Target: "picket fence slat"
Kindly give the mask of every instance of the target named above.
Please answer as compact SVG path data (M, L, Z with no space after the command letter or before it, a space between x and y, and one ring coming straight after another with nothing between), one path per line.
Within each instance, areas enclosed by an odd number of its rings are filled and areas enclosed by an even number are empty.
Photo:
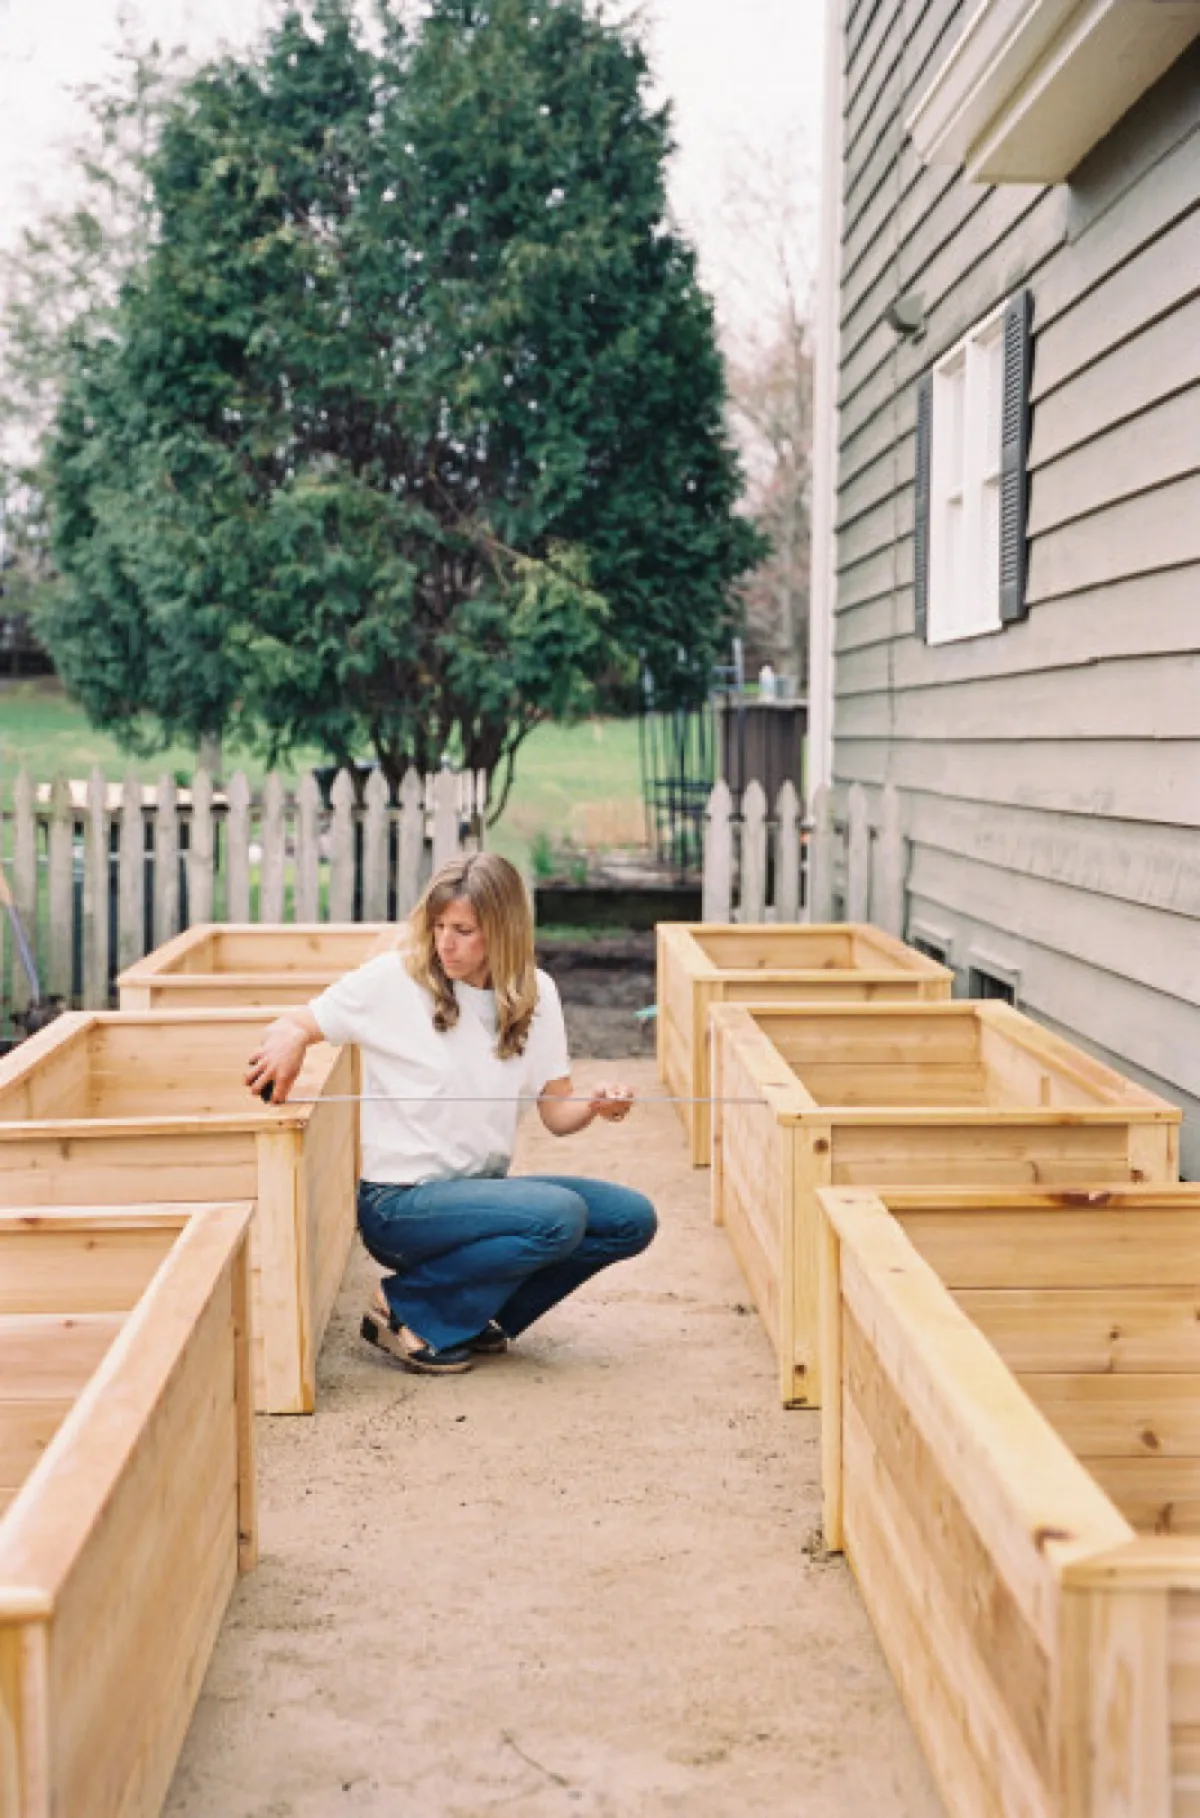
M311 771L292 792L274 772L256 797L241 771L220 789L203 768L181 784L166 774L151 788L132 773L113 784L97 769L86 780L37 782L22 767L8 792L0 790L0 863L35 960L41 994L96 1009L111 1003L114 973L187 926L210 921L248 922L381 920L408 914L433 866L477 842L487 794L486 773L405 774L394 803L382 772L372 772L360 796L348 771L335 776L328 809ZM10 1037L11 1018L29 1008L33 994L6 926L0 926L0 1036Z

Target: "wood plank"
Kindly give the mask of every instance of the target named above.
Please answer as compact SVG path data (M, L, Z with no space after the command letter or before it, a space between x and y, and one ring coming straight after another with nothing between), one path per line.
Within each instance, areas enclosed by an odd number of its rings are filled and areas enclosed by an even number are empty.
M1100 1123L1058 1128L1035 1123L971 1124L910 1123L903 1132L903 1142L897 1142L895 1128L879 1118L872 1124L850 1124L847 1113L834 1127L834 1181L847 1186L903 1186L927 1183L977 1185L987 1183L999 1188L1052 1184L1077 1186L1129 1179L1126 1132ZM966 1109L958 1115L964 1120L972 1114Z
M1192 1375L1158 1374L1095 1375L1084 1373L1019 1373L1016 1380L1074 1453L1086 1462L1101 1457L1200 1457L1200 1398Z
M915 1248L951 1289L1099 1290L1108 1293L1110 1306L1122 1303L1127 1290L1158 1289L1174 1282L1180 1295L1195 1295L1200 1285L1200 1208L1158 1211L1135 1202L1131 1206L1021 1210L1008 1205L990 1209L973 1204L967 1209L922 1211L897 1204L894 1214Z
M1200 1536L1200 1460L1144 1456L1135 1458L1093 1458L1088 1461L1088 1471L1139 1535L1183 1534Z
M1200 1390L1200 1285L1191 1288L1049 1289L1001 1288L956 1290L954 1299L1014 1372L1192 1373Z
M172 1230L103 1228L87 1234L72 1229L57 1231L34 1224L28 1231L4 1229L0 1241L0 1314L123 1313L133 1306L167 1255L175 1235Z
M123 1317L117 1313L72 1314L48 1312L33 1314L18 1314L0 1318L0 1404L9 1399L11 1390L18 1390L20 1400L73 1400L99 1364L120 1329Z
M1031 609L1053 598L1110 583L1115 579L1200 562L1200 524L1196 521L1200 495L1200 477L1192 473L1133 498L1118 501L1092 518L1074 521L1040 535L1031 546L1027 601Z
M965 1639L955 1611L948 1609L944 1586L933 1574L931 1557L919 1532L914 1544L909 1524L898 1525L896 1497L854 1405L846 1409L846 1538L848 1555L879 1639L952 1818L1053 1818L1053 1810L1013 1730L1012 1722L976 1652Z

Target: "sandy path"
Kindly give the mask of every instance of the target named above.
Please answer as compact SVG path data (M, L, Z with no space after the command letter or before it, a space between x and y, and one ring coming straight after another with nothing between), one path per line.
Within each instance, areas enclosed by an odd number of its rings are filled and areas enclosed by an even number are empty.
M357 1247L323 1353L316 1417L259 1421L263 1563L236 1591L165 1812L168 1818L448 1818L672 1818L939 1818L940 1807L844 1564L805 1553L819 1518L817 1417L778 1408L771 1355L723 1236L708 1223L707 1175L689 1170L674 1110L646 1106L621 1130L603 1126L562 1144L527 1123L517 1168L604 1174L643 1188L658 1203L664 1228L646 1256L601 1276L505 1356L446 1382L411 1377L370 1353L357 1337L358 1312L377 1270ZM654 1090L651 1062L582 1063L576 1077L623 1076Z

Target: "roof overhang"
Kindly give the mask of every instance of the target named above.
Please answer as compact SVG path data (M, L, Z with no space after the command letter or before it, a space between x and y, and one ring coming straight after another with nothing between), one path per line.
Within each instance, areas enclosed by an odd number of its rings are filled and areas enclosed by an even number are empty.
M1200 0L981 0L955 46L919 98L905 125L921 158L928 164L961 166L972 181L1052 183L1065 180L1086 154L1200 34Z

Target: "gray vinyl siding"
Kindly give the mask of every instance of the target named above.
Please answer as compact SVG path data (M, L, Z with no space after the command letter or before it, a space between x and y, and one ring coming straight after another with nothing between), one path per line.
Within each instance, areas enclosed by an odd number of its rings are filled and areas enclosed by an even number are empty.
M951 0L851 0L846 21L839 383L838 595L835 628L835 783L902 789L911 841L908 929L947 939L963 980L972 964L1016 974L1023 1008L1185 1107L1184 1173L1200 1178L1200 46L1195 46L1092 153L1067 186L982 186L919 163L901 128L905 114L955 40L970 7ZM929 648L912 633L916 379L977 321L1024 283L1034 292L1029 619L992 636ZM888 303L905 291L923 292L928 330L917 340L899 340L882 319Z

